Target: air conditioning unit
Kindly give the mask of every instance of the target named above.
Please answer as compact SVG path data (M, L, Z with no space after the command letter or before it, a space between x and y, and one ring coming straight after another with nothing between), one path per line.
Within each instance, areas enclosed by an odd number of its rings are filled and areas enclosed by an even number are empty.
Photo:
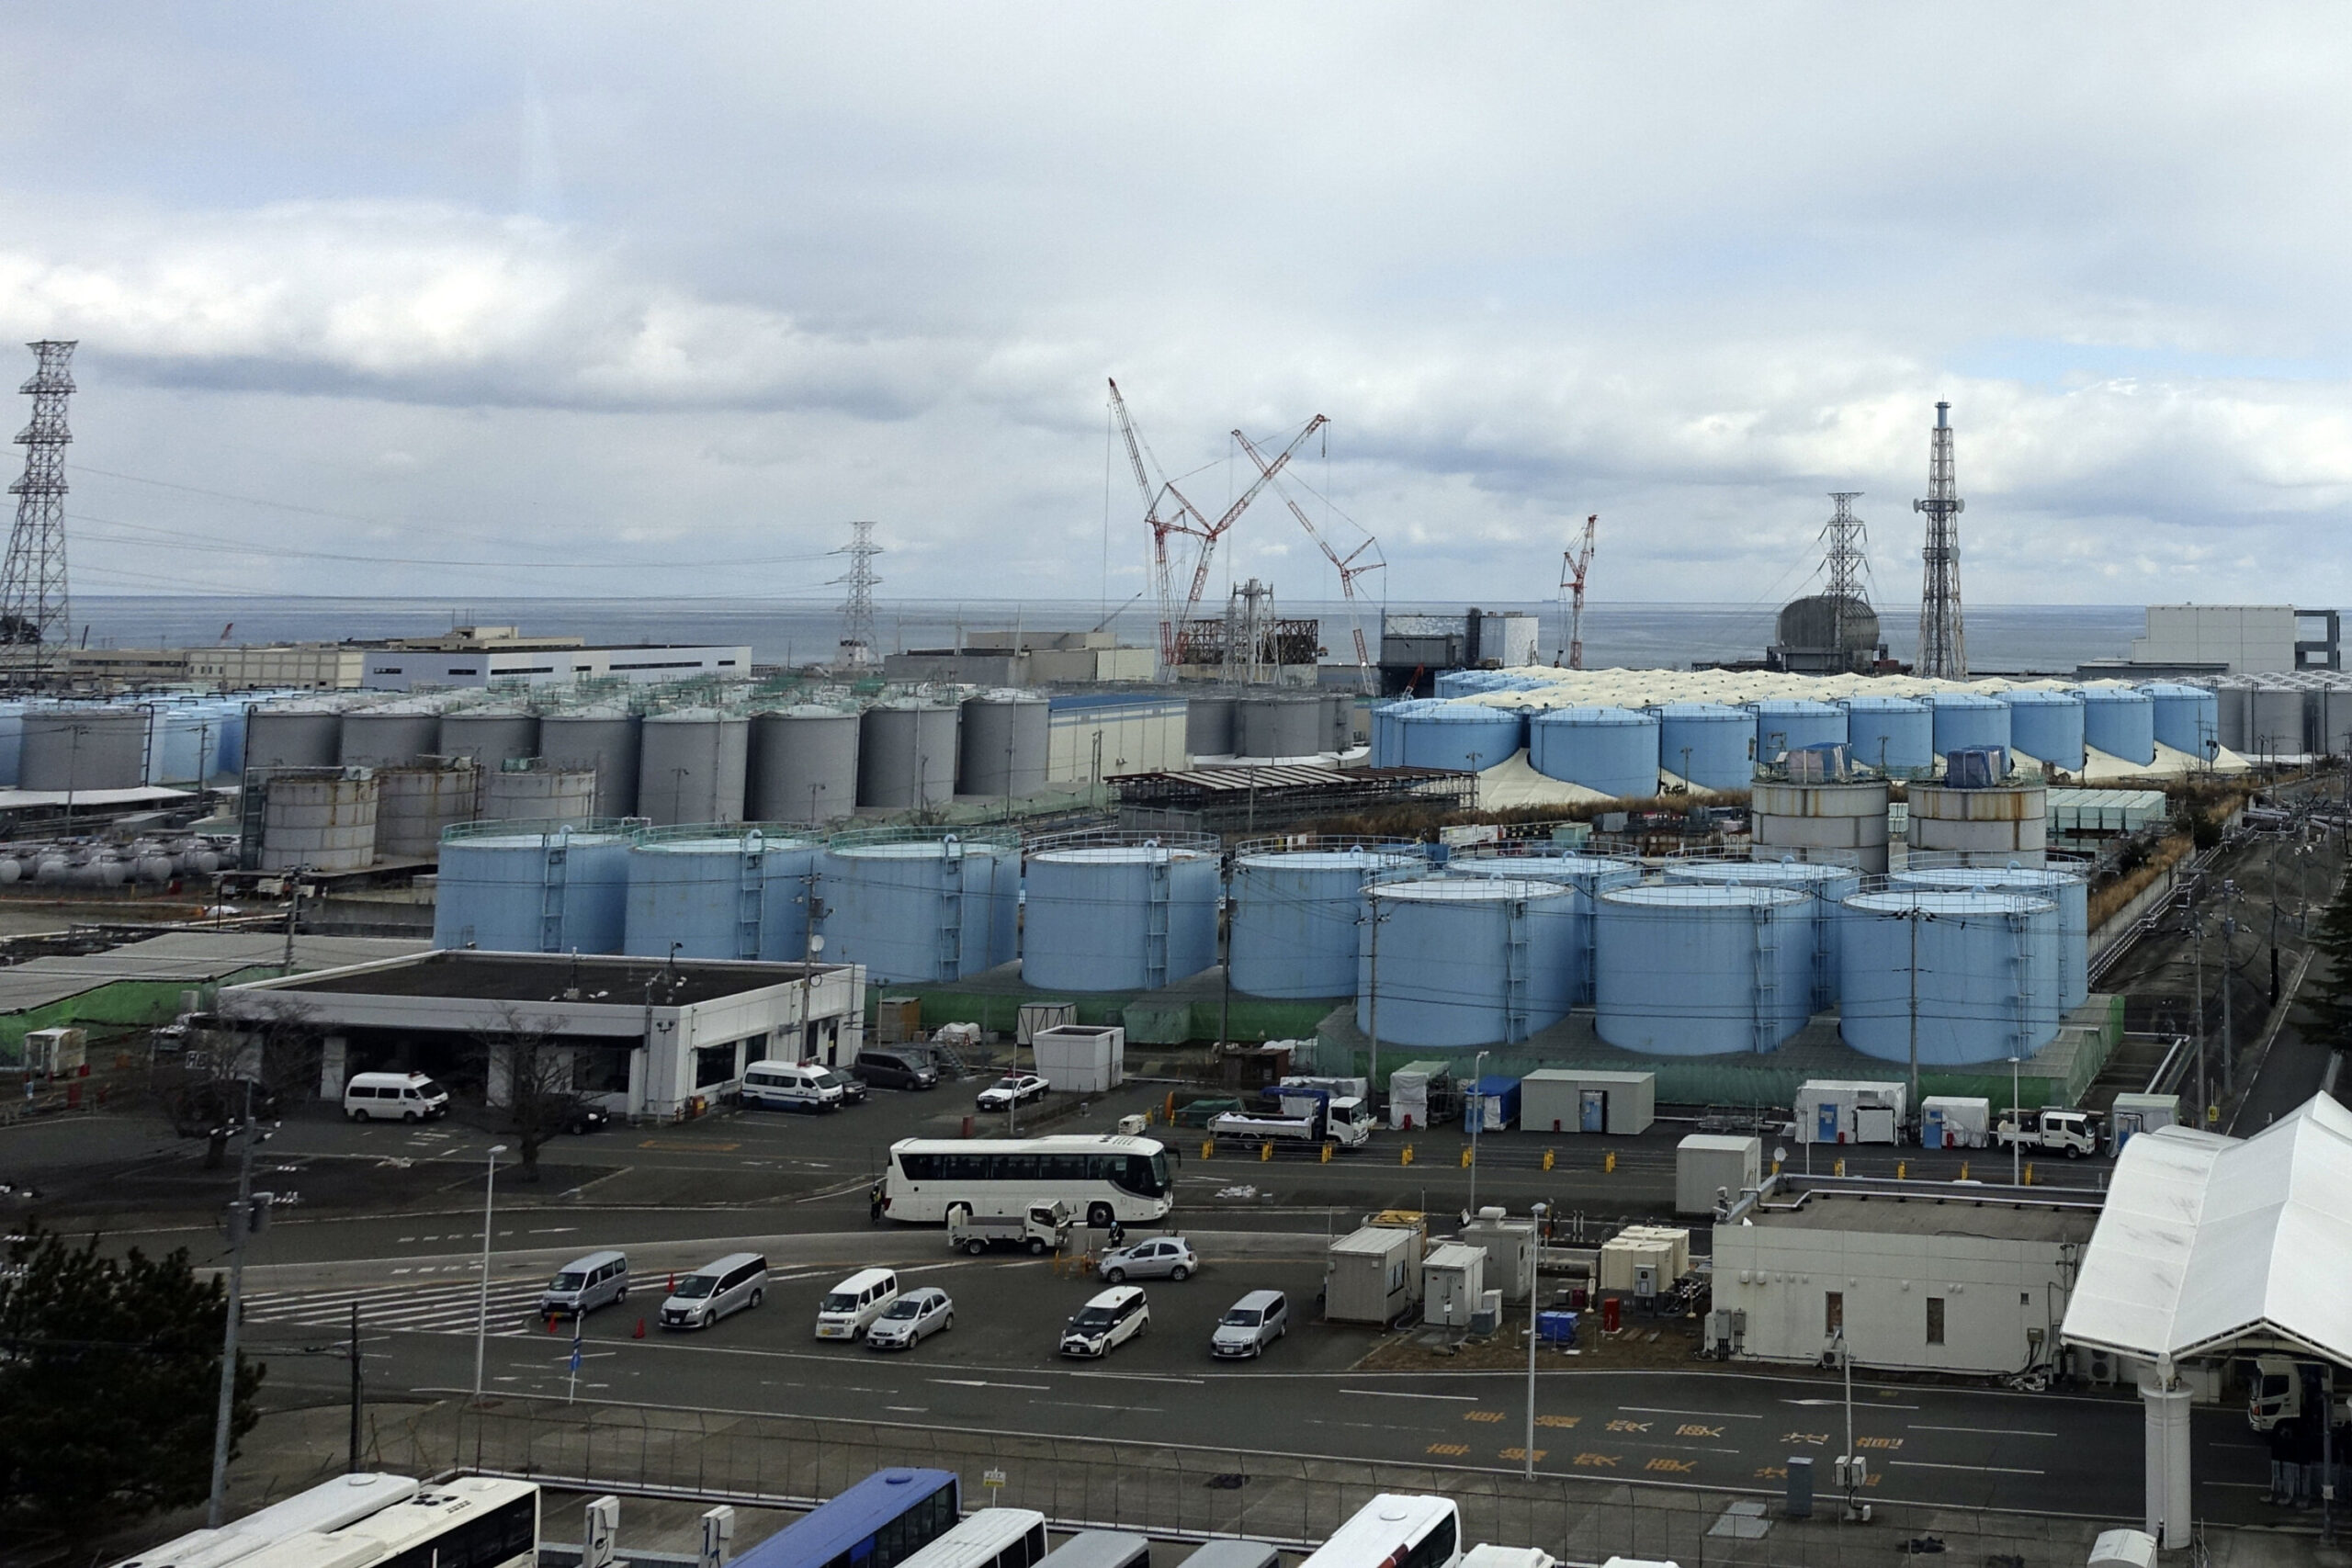
M2093 1348L2088 1351L2086 1378L2094 1386L2111 1387L2117 1382L2117 1358L2110 1352L2104 1349Z

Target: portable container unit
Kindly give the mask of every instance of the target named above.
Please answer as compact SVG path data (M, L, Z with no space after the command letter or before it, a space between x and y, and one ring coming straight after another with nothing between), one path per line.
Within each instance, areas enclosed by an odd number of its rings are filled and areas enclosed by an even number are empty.
M2110 1105L2107 1126L2109 1156L2120 1155L2131 1137L2142 1132L2153 1132L2167 1126L2181 1124L2180 1096L2176 1094L2119 1093Z
M1020 870L1017 851L1011 843L951 833L869 829L837 835L828 845L820 864L826 961L866 965L872 984L924 984L962 978L1012 961L1016 952Z
M2093 685L2083 690L2086 739L2089 746L2128 762L2143 765L2153 762L2155 755L2154 699L2137 688Z
M263 835L258 858L258 868L268 872L304 869L325 873L364 870L374 862L379 799L377 780L370 770L336 768L273 773L263 783Z
M1245 847L1233 863L1229 891L1229 958L1234 989L1254 997L1296 998L1351 997L1356 987L1363 886L1375 875L1411 866L1419 857L1401 840L1394 845L1349 845L1293 851Z
M1547 1068L1527 1074L1521 1081L1521 1127L1531 1133L1632 1135L1647 1131L1655 1120L1655 1073Z
M1531 879L1435 876L1375 882L1365 889L1365 923L1361 928L1357 1013L1359 1027L1372 1034L1375 1010L1379 1040L1412 1047L1464 1047L1520 1042L1567 1014L1575 988L1576 890L1562 884Z
M1118 1026L1064 1024L1035 1032L1031 1040L1037 1074L1046 1078L1056 1091L1069 1093L1102 1093L1118 1087L1125 1080L1125 1031Z
M1676 1268L1678 1251L1672 1237L1660 1227L1631 1226L1601 1244L1596 1262L1596 1287L1604 1293L1646 1299L1666 1294L1680 1276Z
M1724 861L1693 860L1668 862L1664 872L1668 882L1781 887L1803 894L1811 901L1807 912L1812 927L1810 1011L1821 1011L1836 1004L1838 990L1838 948L1843 900L1862 889L1860 872L1846 866L1786 860Z
M486 770L497 770L511 761L527 761L539 755L539 716L521 709L483 707L451 711L441 716L438 747L442 756L469 758Z
M861 719L856 804L862 807L898 811L944 805L951 799L960 754L960 710L954 706L909 700L867 708Z
M1840 1034L1849 1046L1883 1061L1911 1060L1916 1015L1916 1060L1925 1066L1979 1064L2030 1055L2056 1035L2060 1016L2058 906L2052 899L2014 893L1901 888L1849 897L1841 942Z
M1448 874L1467 877L1498 877L1562 883L1573 888L1577 896L1570 907L1571 1000L1574 1005L1589 1005L1593 998L1593 961L1594 902L1600 893L1613 887L1635 885L1642 879L1638 862L1570 852L1556 854L1476 856L1454 858L1444 867Z
M1309 759L1327 750L1328 727L1320 698L1313 694L1244 694L1235 703L1235 755L1263 759Z
M456 829L445 836L440 853L434 940L435 948L473 947L500 952L612 953L620 952L625 936L630 840L606 825L579 829L503 823Z
M409 765L422 757L439 755L442 716L437 707L419 701L345 711L340 729L337 762L343 766L385 767Z
M2018 688L1998 694L2009 709L2011 749L2049 765L2076 773L2085 766L2086 720L2083 693Z
M1430 1248L1422 1261L1423 1322L1429 1325L1468 1329L1485 1296L1487 1255L1485 1249L1456 1241L1442 1241Z
M1518 1122L1522 1100L1519 1077L1504 1075L1486 1075L1466 1085L1464 1093L1464 1131L1483 1133L1507 1131Z
M1794 1103L1793 1135L1798 1143L1848 1144L1896 1144L1906 1121L1907 1090L1902 1082L1820 1079L1801 1084Z
M1395 765L1480 772L1508 761L1527 746L1527 716L1522 711L1464 702L1434 702L1419 705L1416 711L1392 716L1397 741Z
M1832 783L1789 783L1758 779L1753 787L1750 808L1751 839L1758 861L1799 860L1849 865L1856 871L1883 874L1889 865L1889 783L1883 779Z
M956 790L959 795L997 797L1030 795L1045 788L1047 764L1049 702L1043 694L1003 689L973 696L962 703Z
M443 833L450 827L473 820L478 814L482 771L470 761L463 759L446 763L373 769L378 793L376 851L379 859L418 859L436 856Z
M62 792L141 788L148 783L150 714L144 707L117 708L75 705L42 705L28 707L22 717L18 787L29 791Z
M597 775L594 770L552 768L534 764L503 768L485 773L481 780L480 815L484 820L583 824L596 816Z
M2141 688L2152 700L2154 736L2158 742L2202 761L2211 761L2219 742L2219 696L2211 690L2177 683L2154 682Z
M1624 1049L1657 1055L1695 1055L1770 1051L1803 1027L1810 1016L1816 938L1809 896L1785 887L1671 883L1613 889L1600 897L1595 926L1595 1024L1600 1039Z
M1951 889L1977 889L2018 893L2052 900L2058 907L2060 1008L2064 1012L2080 1006L2087 999L2087 882L2074 870L2047 866L1939 866L1917 864L1891 877L1892 886Z
M640 834L630 850L623 951L633 955L665 957L673 952L692 958L803 962L808 958L807 908L820 848L813 840L773 834L760 828L731 831L720 827L696 825Z
M1368 1225L1331 1242L1327 1252L1324 1315L1328 1321L1385 1325L1399 1319L1418 1300L1421 1283L1422 1235L1419 1230L1396 1226Z
M1685 1136L1676 1147L1676 1213L1710 1215L1715 1213L1719 1192L1736 1201L1743 1193L1759 1189L1762 1181L1762 1143L1758 1136L1696 1134Z
M1970 864L2039 866L2044 859L2048 836L2047 787L2040 783L1982 788L1961 788L1916 783L1907 787L1906 838L1910 853L1935 852L1951 855Z
M1436 1061L1416 1061L1394 1070L1387 1085L1390 1128L1401 1130L1427 1129L1432 1122L1432 1103L1441 1086L1450 1083L1451 1067L1448 1064Z
M1659 787L1660 723L1655 713L1614 707L1572 707L1537 713L1528 720L1529 762L1539 773L1613 797L1645 799L1656 795Z
M635 812L657 826L735 823L743 820L750 728L747 717L709 708L687 708L647 716L641 728Z
M1755 716L1744 708L1704 703L1670 703L1653 708L1660 722L1659 747L1661 770L1683 779L1694 787L1716 791L1744 791L1751 787L1754 773L1756 732Z
M1920 1145L1928 1148L1982 1148L1989 1145L1991 1126L1991 1110L1988 1099L1950 1096L1924 1096L1920 1107Z
M1841 699L1839 705L1848 712L1848 750L1854 761L1895 777L1920 776L1932 770L1935 755L1933 710L1925 700L1891 696L1862 696Z
M1458 1236L1459 1243L1480 1249L1485 1255L1486 1285L1511 1303L1526 1303L1536 1289L1539 1247L1535 1221L1532 1218L1512 1218L1502 1206L1483 1207L1476 1218L1464 1222Z
M1191 694L1187 699L1185 749L1192 758L1229 757L1237 754L1235 722L1236 696L1223 694Z
M1028 857L1023 947L1023 983L1048 990L1101 991L1156 989L1214 966L1217 958L1218 861L1213 840L1192 843L1076 843L1037 851Z
M1756 757L1765 761L1783 753L1815 746L1849 744L1849 724L1846 710L1832 703L1796 698L1771 698L1745 705L1755 716Z
M752 716L746 781L746 812L757 821L814 824L848 818L855 809L860 721L855 710L810 704L758 713Z
M541 716L539 741L540 760L547 767L560 770L588 770L596 776L596 815L609 819L637 816L643 721L638 715L613 708L589 708Z

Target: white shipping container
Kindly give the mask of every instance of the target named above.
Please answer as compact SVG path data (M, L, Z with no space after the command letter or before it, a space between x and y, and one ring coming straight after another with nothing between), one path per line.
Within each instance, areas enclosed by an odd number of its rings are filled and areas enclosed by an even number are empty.
M1046 1078L1056 1091L1069 1093L1102 1093L1117 1087L1124 1081L1125 1032L1123 1027L1069 1024L1038 1031L1032 1042L1038 1074Z
M1542 1134L1601 1133L1626 1136L1648 1131L1655 1120L1655 1073L1543 1068L1521 1078L1521 1129Z

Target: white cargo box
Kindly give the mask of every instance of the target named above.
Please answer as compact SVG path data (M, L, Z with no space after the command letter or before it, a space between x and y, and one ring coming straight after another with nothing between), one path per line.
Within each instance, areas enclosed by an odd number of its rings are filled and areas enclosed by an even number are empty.
M1038 1076L1046 1077L1057 1092L1087 1094L1105 1092L1119 1086L1125 1079L1125 1032L1123 1027L1067 1024L1039 1030L1032 1041Z
M1794 1135L1797 1143L1896 1143L1906 1118L1906 1091L1904 1083L1855 1080L1808 1080L1800 1087L1794 1104Z
M1922 1147L1951 1148L1983 1148L1990 1142L1991 1111L1988 1099L1930 1095L1922 1099L1920 1140Z
M1543 1134L1598 1133L1627 1136L1648 1131L1655 1120L1655 1073L1545 1068L1527 1075L1521 1080L1521 1126L1523 1131Z
M1679 1214L1711 1214L1714 1213L1719 1189L1736 1201L1743 1192L1760 1186L1762 1168L1761 1140L1755 1136L1697 1134L1685 1136L1678 1145L1676 1167L1676 1212Z

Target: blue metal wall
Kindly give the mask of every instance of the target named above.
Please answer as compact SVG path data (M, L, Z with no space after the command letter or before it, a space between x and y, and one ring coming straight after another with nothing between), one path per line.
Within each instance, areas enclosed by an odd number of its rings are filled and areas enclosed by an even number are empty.
M1809 900L1808 917L1813 926L1810 1010L1817 1012L1836 1004L1838 976L1838 937L1844 899L1862 890L1860 872L1838 865L1792 861L1750 862L1694 860L1668 863L1664 870L1669 882L1778 887L1804 893Z
M1659 763L1662 770L1684 778L1697 787L1712 790L1747 790L1753 783L1754 716L1743 708L1703 703L1676 703L1653 708L1660 720Z
M1846 699L1840 704L1849 715L1849 752L1856 762L1896 775L1921 774L1932 769L1934 759L1932 711L1926 702L1908 698L1869 696Z
M2211 760L2210 743L2219 743L2219 697L2215 692L2201 688L2159 682L2141 688L2152 698L2154 708L2154 736L2161 743L2200 759Z
M2155 713L2154 699L2137 689L2109 687L2087 687L2082 693L2085 705L2086 739L2090 746L2129 762L2146 764L2154 761Z
M631 850L624 951L634 955L666 957L676 942L680 956L800 962L807 956L806 876L815 866L820 849L811 841L714 829L707 836L643 839Z
M1654 1055L1699 1055L1770 1051L1803 1027L1810 1017L1815 939L1807 896L1791 889L1667 883L1615 889L1600 897L1595 931L1595 1023L1600 1038L1622 1048Z
M1928 1066L1990 1063L2035 1052L2055 1036L2061 1016L2057 906L2050 900L2012 893L1896 889L1848 899L1841 947L1841 1036L1856 1050L1888 1062L1909 1063L1916 994L1917 1060ZM1917 934L1916 993L1912 957Z
M1372 1032L1374 998L1374 918L1378 917L1377 1037L1385 1046L1457 1049L1521 1042L1567 1014L1574 966L1571 946L1573 890L1547 882L1445 876L1379 883L1367 892L1361 938L1356 1011L1359 1027Z
M1530 762L1539 773L1614 796L1643 799L1656 795L1658 786L1660 723L1656 715L1642 711L1608 707L1578 707L1538 713L1529 720Z
M1950 691L1934 693L1928 699L1933 712L1933 750L1939 757L1953 750L1984 747L2010 748L2010 711L2007 705L1993 697L1972 692Z
M1569 853L1455 858L1447 864L1448 874L1460 876L1537 880L1566 884L1577 892L1570 912L1570 950L1572 957L1571 998L1575 1005L1588 1005L1593 1000L1593 912L1595 900L1603 890L1639 883L1643 876L1638 862L1606 857Z
M1045 851L1030 857L1027 869L1023 960L1023 978L1031 987L1087 992L1158 988L1211 967L1216 961L1217 857L1210 852L1148 845L1097 846Z
M2030 867L1917 867L1896 874L1890 879L1893 886L1951 889L1980 888L2050 899L2056 903L2058 918L2060 1007L2070 1011L2087 1000L2087 885L2083 877L2066 870Z
M503 952L611 953L620 952L625 939L630 841L618 834L575 833L561 829L546 833L513 832L446 840L441 847L434 940L435 948L472 947Z
M1846 710L1833 704L1802 699L1770 699L1745 705L1754 713L1758 759L1767 760L1781 752L1819 745L1847 745L1849 740L1849 724Z
M1234 989L1256 997L1295 998L1351 997L1356 987L1363 886L1375 874L1410 865L1418 856L1370 847L1243 855L1235 861L1230 887L1230 968Z
M875 984L929 983L962 978L1012 961L1016 953L1020 870L1017 855L1009 849L947 837L940 840L833 844L820 858L820 896L826 908L820 927L826 962L865 964Z
M2085 764L2085 716L2082 697L2076 693L2020 689L2002 693L1999 697L2010 709L2011 748L2043 762L2070 771L2080 771Z
M1523 711L1467 703L1433 703L1408 714L1391 714L1398 742L1397 761L1392 765L1482 771L1506 761L1526 746L1527 717Z

